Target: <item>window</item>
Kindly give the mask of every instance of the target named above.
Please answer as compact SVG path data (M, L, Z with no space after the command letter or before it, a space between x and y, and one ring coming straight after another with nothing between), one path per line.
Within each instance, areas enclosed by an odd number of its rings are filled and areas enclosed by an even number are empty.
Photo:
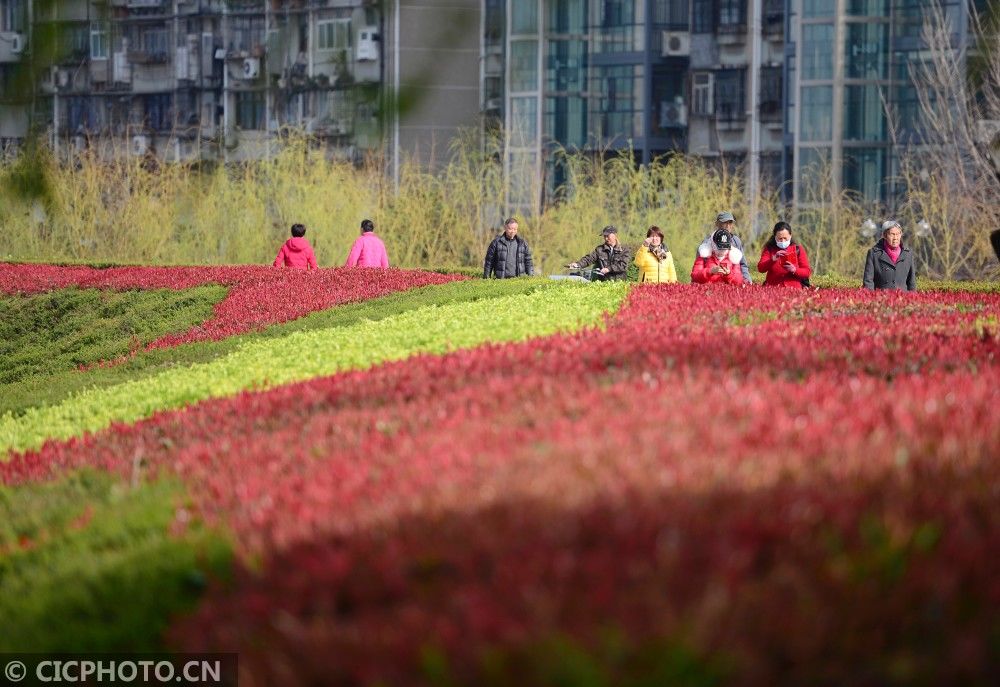
M745 69L726 69L715 72L715 114L718 119L731 121L741 119L746 116L745 98Z
M886 175L886 150L881 148L845 148L843 158L843 185L846 189L855 191L869 199L878 199L883 197L883 185Z
M150 56L167 57L168 35L166 28L155 28L142 31L139 35L139 49Z
M520 40L511 42L510 47L510 88L512 92L533 91L538 90L538 40Z
M887 0L847 0L847 14L857 16L888 16L889 9Z
M93 59L107 59L109 55L108 35L106 26L98 23L92 23L90 29L90 57Z
M697 72L692 75L692 93L691 110L692 114L705 115L710 115L714 114L714 78L712 74L708 72Z
M845 90L844 109L845 139L865 141L884 141L887 130L882 97L879 87L872 85L864 86L847 86Z
M513 2L511 8L511 34L526 33L536 33L538 28L537 3L533 1L527 2Z
M760 73L760 116L763 121L781 121L782 109L783 75L782 67L763 67Z
M586 117L586 102L581 96L561 96L545 98L545 132L546 136L566 147L583 147L586 143L587 134Z
M0 30L4 31L19 32L23 32L25 25L25 0L7 0L0 9Z
M230 26L231 40L229 48L232 51L251 51L264 45L265 29L264 17L235 16L230 19Z
M746 21L746 0L719 0L719 16L718 27L720 32L735 32L745 29Z
M829 0L802 0L803 14L804 17L829 17L834 15L836 3Z
M597 109L594 113L601 135L609 139L634 137L641 130L642 114L642 65L623 65L602 67L596 73L593 89L599 96L596 103Z
M887 53L889 30L889 24L861 23L848 23L845 50L845 77L850 78L858 78L876 80L886 78L887 66Z
M587 23L586 12L587 7L585 0L552 0L549 4L549 16L548 29L554 33L569 33L580 34L585 32Z
M557 40L553 39L548 42L549 50L546 72L546 89L550 91L573 91L577 92L586 90L586 46L583 40Z
M350 46L350 19L337 19L333 20L325 20L317 23L317 49L321 51L347 50Z
M241 91L236 93L236 126L242 130L251 130L262 129L265 122L265 93L260 91Z
M65 44L73 57L80 58L86 57L90 52L90 41L89 26L85 24L68 25L65 29Z
M169 94L154 94L150 95L142 96L143 114L143 124L154 131L164 131L172 129L172 96Z
M536 97L518 97L511 99L510 138L512 147L531 147L535 145L537 134L537 126L538 102Z
M634 23L634 0L603 0L602 27L614 27L630 25Z
M800 136L802 141L826 141L832 139L832 86L813 86L801 88L800 121Z
M715 29L715 13L714 0L693 0L691 8L691 24L693 33L714 33Z
M689 0L657 0L654 6L654 22L655 24L677 30L689 30L690 26L690 16L689 11L690 7Z
M834 31L832 24L807 24L802 27L802 41L800 46L801 58L801 79L806 80L823 80L832 78L833 47Z

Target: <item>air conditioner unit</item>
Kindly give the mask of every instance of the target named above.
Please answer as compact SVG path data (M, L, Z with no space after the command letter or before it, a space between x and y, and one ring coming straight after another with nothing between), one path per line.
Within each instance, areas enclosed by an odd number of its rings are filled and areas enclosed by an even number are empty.
M357 61L376 61L379 56L378 42L379 38L377 27L362 27L359 32L356 48L356 57Z
M242 63L241 77L244 79L250 80L258 78L260 71L260 58L245 58Z
M146 154L150 146L150 137L147 135L142 134L138 135L133 135L131 143L131 151L133 155L140 156Z
M672 56L685 57L690 55L690 34L686 32L678 32L664 31L662 34L662 57Z
M660 128L683 128L687 126L688 120L687 106L681 97L677 96L673 101L664 101L660 103Z
M20 54L24 51L26 42L24 33L13 33L10 37L10 50L11 54Z

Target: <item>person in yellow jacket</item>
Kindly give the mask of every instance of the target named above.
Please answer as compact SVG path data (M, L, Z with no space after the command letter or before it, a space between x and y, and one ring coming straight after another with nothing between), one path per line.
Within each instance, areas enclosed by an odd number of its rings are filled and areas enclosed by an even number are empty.
M647 232L647 237L643 243L636 252L634 263L639 269L639 282L660 283L674 283L678 282L674 262L671 254L663 241L663 232L656 226L651 226Z

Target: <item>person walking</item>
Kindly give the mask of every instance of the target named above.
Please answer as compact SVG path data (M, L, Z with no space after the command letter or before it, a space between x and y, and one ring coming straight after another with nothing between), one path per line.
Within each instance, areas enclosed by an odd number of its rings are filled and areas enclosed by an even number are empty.
M286 267L305 270L318 268L314 252L309 242L305 239L306 227L300 223L291 225L291 237L281 247L273 263L273 267Z
M390 266L384 242L374 233L375 228L374 223L368 219L361 221L361 235L354 241L345 266L354 267L373 267L386 268Z
M882 239L868 251L863 276L863 288L877 290L888 289L916 291L916 280L913 256L910 250L902 244L902 228L898 221L888 220L882 224L883 233Z
M493 239L487 250L484 262L483 278L511 278L521 276L532 276L534 272L533 258L527 241L518 235L518 221L512 217L504 221L504 230Z
M780 221L774 225L771 238L764 246L757 267L759 272L766 274L764 286L778 286L794 288L802 288L809 285L808 279L811 275L811 269L805 249L793 239L790 225L786 222Z

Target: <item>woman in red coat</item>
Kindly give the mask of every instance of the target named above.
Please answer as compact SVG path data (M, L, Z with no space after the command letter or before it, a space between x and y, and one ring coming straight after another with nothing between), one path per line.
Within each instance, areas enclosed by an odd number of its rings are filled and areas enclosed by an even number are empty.
M774 225L772 237L764 247L757 267L759 272L766 274L764 286L780 286L794 288L802 288L805 281L808 286L808 280L811 275L811 270L806 252L801 245L793 241L790 224L782 221Z
M718 229L712 236L711 241L704 243L699 247L697 256L691 272L691 283L723 283L741 286L744 282L740 266L743 253L732 244L732 235L724 229Z

